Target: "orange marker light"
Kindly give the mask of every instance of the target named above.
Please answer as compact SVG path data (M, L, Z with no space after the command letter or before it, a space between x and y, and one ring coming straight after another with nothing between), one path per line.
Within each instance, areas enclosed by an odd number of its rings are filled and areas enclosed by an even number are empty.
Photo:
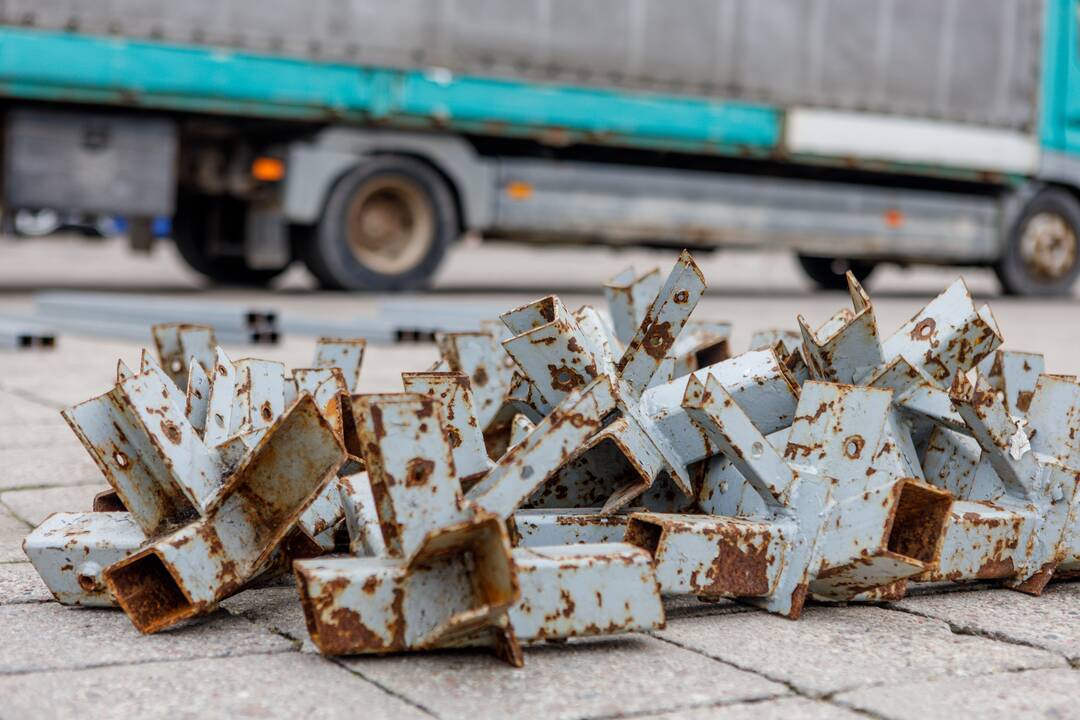
M252 163L251 168L251 174L254 179L266 182L276 182L282 180L285 175L285 168L284 164L280 159L269 157L256 157Z
M506 187L506 193L508 197L514 200L525 200L532 197L534 190L533 186L529 183L518 181L512 181Z
M883 216L886 226L890 228L898 228L904 224L904 214L900 211L896 209L890 209L885 212Z

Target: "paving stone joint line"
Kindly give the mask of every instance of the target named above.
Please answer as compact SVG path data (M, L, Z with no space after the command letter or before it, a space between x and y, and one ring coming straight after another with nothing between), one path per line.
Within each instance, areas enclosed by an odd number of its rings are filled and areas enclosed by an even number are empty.
M399 693L357 670L334 658L319 655L316 656L332 665L340 667L355 676L377 688L384 693L400 700L422 712L432 717L439 717L439 715L423 705L406 696ZM270 626L260 626L268 632L290 641L294 646L295 651L301 651L303 638L298 638L282 629ZM225 609L231 615L240 617L254 624L259 624L249 616L249 611L234 611Z
M110 662L96 663L74 667L42 668L23 669L6 671L0 669L0 677L10 677L82 672L107 668L113 668L138 667L151 664L182 663L197 660L207 660L276 655L296 652L295 648L278 650L246 652L233 652L222 654L173 658L153 658L141 659L136 662Z
M64 406L64 404L51 401L44 397L25 389L0 383L0 392L6 392L27 401L46 408L60 411Z
M440 715L415 700L388 687L358 670L347 666L344 662L334 658L329 658L323 657L323 659L328 660L333 664L343 668L351 674L369 683L383 692L393 697L398 699L425 714L435 718L440 718Z
M892 603L886 603L883 608L944 623L954 635L980 638L1011 645L1029 648L1052 654L1066 661L1072 668L1077 666L1073 663L1080 662L1080 658L1075 661L1064 654L1036 644L1013 638L1001 633L965 625L961 625L914 609L898 606ZM1009 673L1029 670L1034 668L1019 668L991 673L996 674ZM976 674L969 677L977 677Z

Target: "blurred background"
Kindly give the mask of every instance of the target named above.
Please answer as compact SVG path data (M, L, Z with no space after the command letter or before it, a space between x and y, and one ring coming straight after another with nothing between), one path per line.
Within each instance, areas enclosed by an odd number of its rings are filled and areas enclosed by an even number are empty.
M689 248L705 269L716 315L756 314L753 320L794 327L794 312L835 306L816 291L845 289L844 272L851 269L876 298L896 298L898 318L962 274L977 295L1017 295L1016 313L1067 314L1080 268L1080 53L1076 0L358 0L113 0L107 3L8 0L0 5L0 118L3 132L0 313L55 322L36 293L48 290L121 293L99 307L99 330L119 310L148 296L219 303L262 303L309 320L368 312L392 293L415 299L414 316L457 305L500 309L548 293L595 298L606 280L627 267L668 267L679 249Z

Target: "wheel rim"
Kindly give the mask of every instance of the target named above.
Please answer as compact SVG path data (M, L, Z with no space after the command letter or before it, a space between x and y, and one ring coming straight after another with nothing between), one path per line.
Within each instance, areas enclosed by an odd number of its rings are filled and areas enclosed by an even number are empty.
M346 235L349 249L357 261L376 272L389 275L402 274L418 265L427 254L434 241L434 220L433 213L421 189L411 180L398 177L379 177L364 183L354 194L347 208L346 221Z
M1031 274L1044 280L1058 280L1067 276L1074 267L1077 261L1078 243L1076 234L1064 217L1055 213L1042 212L1035 215L1027 222L1020 240L1020 255L1024 264Z

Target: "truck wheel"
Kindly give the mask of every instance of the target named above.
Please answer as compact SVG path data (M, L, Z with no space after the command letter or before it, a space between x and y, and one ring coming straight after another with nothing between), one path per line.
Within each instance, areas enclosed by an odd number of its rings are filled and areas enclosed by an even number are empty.
M807 256L799 254L798 259L804 273L820 288L828 290L847 290L847 282L845 278L845 273L850 270L861 284L870 276L876 267L876 263L871 261L850 259Z
M185 262L193 269L220 284L248 286L263 286L286 269L251 269L241 256L230 255L215 255L210 252L210 246L213 239L221 243L242 246L245 229L247 207L244 202L235 198L207 195L181 191L172 223L172 235L178 251Z
M337 182L327 201L323 215L310 242L302 246L304 261L323 286L336 289L386 291L409 290L426 286L459 231L457 214L450 190L439 174L421 162L405 157L384 156L371 159L347 174Z
M1026 206L1011 231L1003 256L999 259L994 268L1004 290L1007 294L1042 296L1067 294L1080 271L1078 236L1080 232L1080 205L1073 196L1064 190L1052 188L1040 191Z

